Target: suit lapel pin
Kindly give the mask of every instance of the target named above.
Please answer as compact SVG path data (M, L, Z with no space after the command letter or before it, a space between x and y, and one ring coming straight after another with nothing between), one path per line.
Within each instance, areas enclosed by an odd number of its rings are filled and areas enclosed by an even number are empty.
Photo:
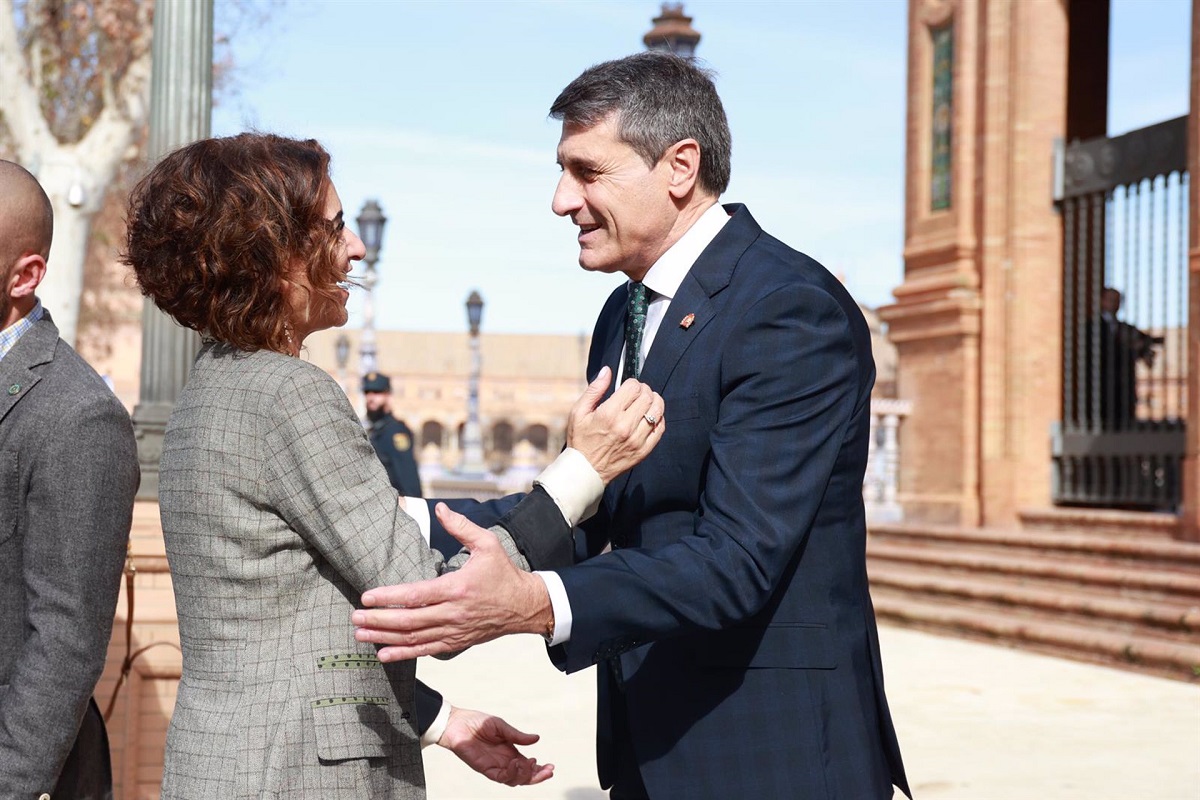
M679 324L682 329L686 330L691 327L695 320L695 313L689 313L683 317Z
M21 388L19 384L14 384L9 386L7 391L10 396L15 395L19 392Z

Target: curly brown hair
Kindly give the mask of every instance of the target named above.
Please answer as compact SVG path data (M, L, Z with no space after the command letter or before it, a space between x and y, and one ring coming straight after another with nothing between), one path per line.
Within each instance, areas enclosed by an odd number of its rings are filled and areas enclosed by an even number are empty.
M257 133L244 133L236 136L201 140L178 149L161 160L136 186L129 200L126 248L121 260L133 268L142 293L182 325L243 350L287 351L290 305L285 289L286 277L298 268L305 269L312 291L336 301L337 282L346 278L339 263L341 239L333 223L324 217L324 202L329 186L329 154L318 142Z

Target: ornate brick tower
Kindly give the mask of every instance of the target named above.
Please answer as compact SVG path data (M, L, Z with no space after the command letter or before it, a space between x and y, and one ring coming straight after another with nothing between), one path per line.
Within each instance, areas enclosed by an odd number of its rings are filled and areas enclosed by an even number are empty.
M684 15L682 2L673 4L663 2L659 16L653 19L654 27L642 38L648 50L665 50L686 57L692 57L701 38L701 34L691 27L692 17Z
M1090 0L910 0L904 282L893 291L897 302L880 310L900 355L898 395L914 404L901 435L901 499L907 520L976 525L1015 525L1026 511L1059 505L1183 512L1184 529L1196 528L1199 481L1187 468L1197 448L1197 408L1195 340L1200 302L1187 296L1198 267L1195 190L1184 178L1197 157L1195 114L1107 140L1109 3ZM1137 397L1120 421L1110 415L1114 356L1106 355L1100 340L1101 294L1112 287L1126 290L1124 317L1154 340L1157 358L1129 359L1130 376L1136 369ZM1153 263L1123 254L1119 217L1138 202L1160 203L1179 218L1187 205L1189 254L1177 245L1152 253ZM1137 154L1162 151L1169 139L1177 157L1153 165ZM1163 223L1144 214L1132 228ZM1197 75L1194 45L1192 75L1195 108Z

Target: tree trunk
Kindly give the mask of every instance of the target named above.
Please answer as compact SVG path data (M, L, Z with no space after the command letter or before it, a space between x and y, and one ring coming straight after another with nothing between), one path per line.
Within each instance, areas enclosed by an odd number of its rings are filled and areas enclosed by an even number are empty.
M83 163L72 147L64 146L55 149L40 166L37 177L52 202L54 217L54 232L46 276L39 288L38 294L44 305L51 313L63 339L70 344L75 345L84 264L88 250L92 220L101 207L105 187L112 179L111 175L98 176Z

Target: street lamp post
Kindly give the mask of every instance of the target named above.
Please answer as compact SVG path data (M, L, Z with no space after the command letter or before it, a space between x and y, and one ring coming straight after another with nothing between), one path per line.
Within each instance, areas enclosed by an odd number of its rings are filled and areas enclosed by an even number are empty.
M463 429L462 456L460 471L463 475L484 476L487 472L483 457L482 438L479 417L479 384L481 369L481 361L479 335L484 301L477 291L472 291L466 302L469 327L470 367L468 386L468 400L467 419Z
M378 280L375 265L378 260L384 227L387 220L376 200L372 199L366 202L356 220L360 237L364 244L365 254L363 258L365 269L362 283L365 293L363 312L364 316L362 333L360 341L360 370L363 375L376 371L376 341L374 325L374 312L373 289Z
M344 391L348 396L350 393L347 381L347 369L350 347L349 338L344 332L337 337L335 344L335 356L338 369L338 379Z
M159 5L154 15L149 134L146 153L150 164L178 147L210 135L213 28L213 0L180 0ZM158 496L159 461L168 418L185 384L200 343L196 333L178 325L146 298L143 302L139 401L132 414L141 472L138 500L156 500Z

